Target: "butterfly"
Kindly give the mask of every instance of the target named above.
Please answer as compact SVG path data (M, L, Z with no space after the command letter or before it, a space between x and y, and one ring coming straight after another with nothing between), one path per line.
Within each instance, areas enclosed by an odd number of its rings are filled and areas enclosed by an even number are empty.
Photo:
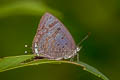
M49 13L45 13L42 17L38 26L38 28L33 41L32 44L32 49L33 53L39 57L40 56L50 59L55 60L68 59L73 57L77 55L81 48L82 47L76 46L75 42L67 28L59 21L56 17Z

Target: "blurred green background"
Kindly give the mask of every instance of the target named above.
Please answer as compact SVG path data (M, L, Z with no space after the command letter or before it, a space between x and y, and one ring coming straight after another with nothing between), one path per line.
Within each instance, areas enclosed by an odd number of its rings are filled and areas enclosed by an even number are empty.
M83 48L80 53L80 60L87 63L92 66L93 66L99 70L112 80L119 80L120 70L120 16L120 0L0 0L0 57L10 56L23 55L24 55L25 48L24 45L27 44L30 46L32 45L32 41L36 32L37 26L41 17L45 12L49 12L58 17L71 33L77 45L78 42L79 43L82 38L89 32L91 32L91 34L88 40L83 43ZM60 65L45 64L43 65L36 66L30 67L26 67L12 70L1 73L0 74L0 79L7 80L39 80L74 80L94 80L91 78L95 76L88 73L79 71L78 67L71 65L66 64ZM90 75L86 77L84 74L88 74ZM82 74L83 76L79 76L79 74Z

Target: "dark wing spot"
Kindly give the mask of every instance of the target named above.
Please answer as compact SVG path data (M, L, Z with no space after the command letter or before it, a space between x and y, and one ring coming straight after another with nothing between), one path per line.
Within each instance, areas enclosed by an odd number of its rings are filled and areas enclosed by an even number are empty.
M49 19L52 19L52 16L50 16Z
M61 39L64 39L64 37L61 37Z
M50 24L49 27L52 27L52 24Z
M61 51L60 47L59 49L59 53Z
M52 27L59 22L55 21L48 26L50 27Z
M57 44L58 47L60 44Z
M61 28L57 28L58 31L62 29Z
M67 45L67 43L64 44Z

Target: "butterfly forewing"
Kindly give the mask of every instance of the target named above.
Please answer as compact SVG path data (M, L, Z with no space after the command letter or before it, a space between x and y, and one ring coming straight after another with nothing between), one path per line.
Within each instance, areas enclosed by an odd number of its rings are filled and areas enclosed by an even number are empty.
M61 22L55 17L49 13L47 13L43 16L42 17L40 21L40 23L38 27L37 32L33 41L33 43L32 48L34 53L38 55L40 55L40 54L50 59L56 59L69 58L73 56L73 51L74 51L76 47L75 48L75 43L70 33L69 32Z

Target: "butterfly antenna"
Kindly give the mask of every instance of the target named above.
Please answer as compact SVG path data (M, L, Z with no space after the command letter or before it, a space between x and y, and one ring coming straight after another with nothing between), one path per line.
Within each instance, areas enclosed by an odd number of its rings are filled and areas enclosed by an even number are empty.
M78 43L78 47L79 46L86 40L87 40L90 34L90 32Z

